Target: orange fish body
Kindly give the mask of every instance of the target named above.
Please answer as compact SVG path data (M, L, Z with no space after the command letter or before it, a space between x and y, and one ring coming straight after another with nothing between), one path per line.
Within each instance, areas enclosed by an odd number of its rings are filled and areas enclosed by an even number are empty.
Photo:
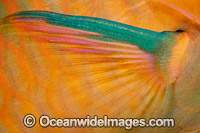
M71 1L55 0L50 1L44 0L37 1L33 0L25 2L15 0L13 1L1 1L1 15L2 20L0 26L0 131L17 132L35 132L39 131L44 132L54 131L63 132L77 132L81 131L86 132L112 132L114 131L125 132L125 128L43 128L38 124L40 116L47 115L53 118L85 118L88 114L92 117L97 114L101 119L105 114L110 118L146 118L147 120L151 118L174 118L176 127L170 128L132 128L131 131L146 132L177 132L192 131L196 132L200 130L200 111L199 107L200 85L200 44L199 27L200 21L198 16L200 12L197 0L188 1L152 0L147 1L143 0L131 1L127 0L111 1L88 1L80 0L76 2ZM26 114L33 114L36 118L36 125L32 128L25 127L23 123L23 119ZM60 14L75 15L80 17L62 15ZM18 12L31 10L30 12Z

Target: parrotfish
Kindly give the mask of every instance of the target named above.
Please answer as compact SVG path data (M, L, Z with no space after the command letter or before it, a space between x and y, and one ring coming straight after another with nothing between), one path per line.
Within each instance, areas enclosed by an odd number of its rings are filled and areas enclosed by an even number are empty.
M111 118L146 118L147 120L151 118L173 118L175 121L175 126L170 128L142 128L138 127L130 130L137 132L179 132L191 131L196 132L200 131L200 26L199 28L200 20L197 16L193 15L188 12L169 3L157 0L160 5L179 14L183 19L183 23L168 30L160 31L156 31L119 22L98 17L70 15L48 11L34 10L16 12L3 18L0 23L0 131L17 132L55 131L76 132L82 131L86 132L90 131L95 132L111 132L115 131L122 132L127 131L123 128L42 128L38 123L39 116L47 115L53 118L84 118L88 115L92 116L97 115L101 119L105 114ZM23 119L26 114L33 114L37 120L36 125L32 128L26 128L23 123Z

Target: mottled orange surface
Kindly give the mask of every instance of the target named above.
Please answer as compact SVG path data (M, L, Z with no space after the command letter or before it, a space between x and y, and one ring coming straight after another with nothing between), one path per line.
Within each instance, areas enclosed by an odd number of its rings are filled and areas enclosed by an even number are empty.
M1 3L1 8L2 12L0 14L1 18L5 16L19 11L30 10L44 10L51 11L64 14L77 15L88 16L99 17L120 22L131 25L157 31L169 30L173 30L182 25L187 19L182 15L176 11L171 9L167 6L160 3L159 0L116 0L118 1L112 0L77 0L79 1L71 0L11 0L9 1L5 0L1 0L0 5ZM166 0L168 3L183 9L188 12L198 17L199 17L200 11L199 6L200 2L197 0L189 0L191 1L185 0L180 1L178 0Z
M116 71L112 73L107 70L102 70L99 66L94 64L89 66L92 71L97 73L97 75L87 74L83 71L86 66L76 65L72 66L70 63L84 63L84 60L78 60L74 61L73 58L87 58L88 55L73 55L61 53L57 53L54 49L56 46L49 47L48 43L43 42L33 39L30 42L31 35L28 37L21 36L16 33L21 32L20 28L16 27L12 25L0 26L0 132L58 132L115 132L113 131L125 132L125 128L45 128L41 128L38 123L34 128L29 129L24 126L22 122L23 118L26 114L34 114L38 120L43 113L56 118L85 117L88 113L92 116L96 114L100 117L106 114L110 117L142 117L146 110L149 111L145 117L149 118L154 116L165 117L171 116L177 120L176 127L165 132L172 132L199 131L200 127L199 94L200 60L199 62L200 52L199 40L195 30L194 38L189 38L196 41L187 49L185 62L190 65L185 70L177 81L175 88L170 96L173 97L168 101L164 101L164 104L160 107L159 96L166 93L159 91L161 85L159 81L148 96L142 95L141 90L150 86L138 84L133 88L128 88L134 84L127 81L126 86L121 87L120 80L113 76L124 70L116 67L112 64L107 64L100 66ZM180 29L187 29L198 30L200 14L200 0L164 0L170 4L167 5L159 0L0 0L0 18L1 18L19 11L32 10L40 10L51 11L64 14L73 15L97 17L111 20L138 27L155 31L172 31ZM157 91L160 93L155 102L152 102L153 109L148 110L149 104L144 105L152 97L156 97ZM159 132L159 130L150 128L148 129L135 128L134 131L153 132ZM193 15L192 19L176 9L169 6L173 5ZM100 78L104 83L104 73L110 76L110 82L105 84L96 81ZM154 110L162 110L160 115ZM95 82L91 84L86 83L91 80ZM98 74L98 70L102 72Z

